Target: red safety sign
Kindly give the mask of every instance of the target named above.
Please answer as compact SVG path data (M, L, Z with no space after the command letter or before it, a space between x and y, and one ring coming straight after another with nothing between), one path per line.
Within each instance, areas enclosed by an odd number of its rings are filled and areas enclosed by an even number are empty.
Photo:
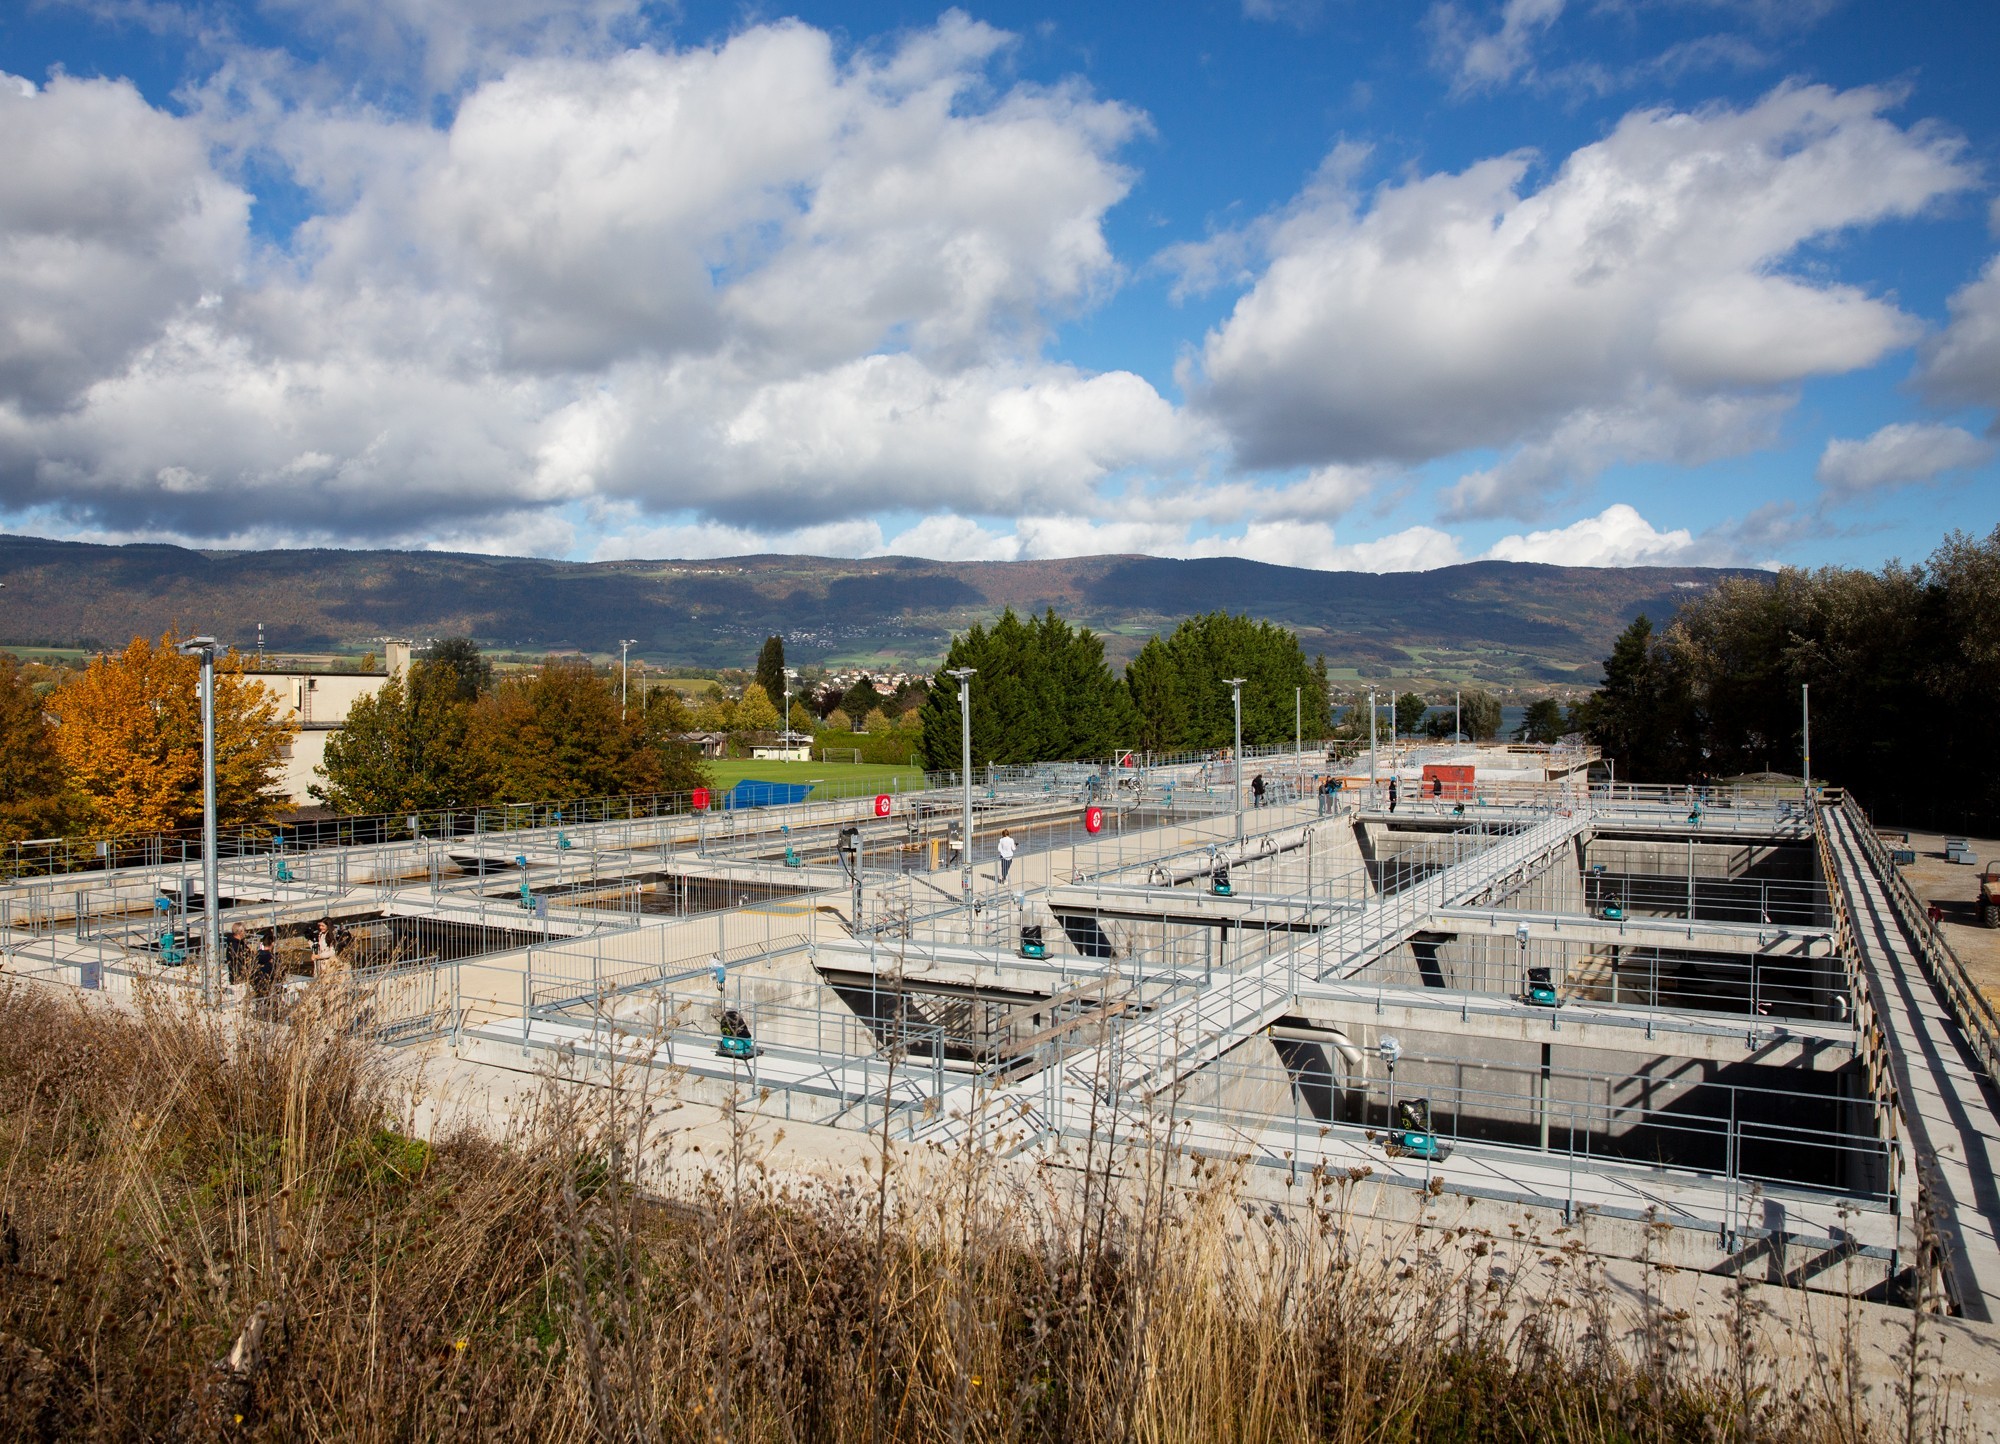
M697 811L704 811L708 809L710 801L709 790L705 787L698 787L692 790L691 800L693 808Z
M1102 830L1104 818L1103 809L1097 805L1085 808L1084 823L1087 833L1094 834L1098 833Z
M892 796L885 794L875 796L874 803L874 815L878 817L889 817L892 812Z

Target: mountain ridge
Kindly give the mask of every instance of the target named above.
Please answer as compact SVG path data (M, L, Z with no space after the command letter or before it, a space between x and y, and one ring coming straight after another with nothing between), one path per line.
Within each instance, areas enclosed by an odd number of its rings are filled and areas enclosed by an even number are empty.
M764 636L781 632L794 662L929 665L942 656L951 635L1010 606L1019 612L1049 607L1100 632L1115 663L1188 614L1223 608L1287 625L1340 676L1472 682L1503 688L1589 684L1617 632L1642 610L1662 624L1688 599L1741 568L1577 568L1538 563L1475 561L1419 573L1324 572L1238 558L1171 559L1124 553L1038 561L946 562L914 557L822 558L767 554L727 558L578 562L460 553L314 548L220 551L156 543L107 544L0 535L0 644L108 647L176 625L244 645L262 621L268 646L291 650L351 650L386 636L470 635L499 650L616 652L620 637L639 637L634 656L701 667L747 666Z

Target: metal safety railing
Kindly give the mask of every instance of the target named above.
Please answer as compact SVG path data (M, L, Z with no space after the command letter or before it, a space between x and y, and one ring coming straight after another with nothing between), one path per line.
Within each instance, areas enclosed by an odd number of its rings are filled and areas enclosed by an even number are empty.
M1824 817L1819 817L1813 834L1823 876L1827 879L1835 932L1853 1006L1857 1047L1871 1096L1883 1105L1876 1118L1890 1157L1889 1182L1893 1205L1900 1215L1913 1171L1895 1063L1882 1019L1886 1006L1880 979L1866 965L1852 917L1852 904L1844 884L1845 872L1838 861Z
M1306 1169L1322 1158L1339 1167L1384 1157L1396 1098L1427 1098L1433 1133L1442 1141L1479 1150L1470 1174L1488 1185L1514 1179L1518 1195L1560 1199L1571 1208L1618 1194L1638 1203L1632 1189L1605 1185L1605 1167L1660 1170L1694 1187L1722 1189L1721 1221L1738 1217L1749 1190L1792 1190L1825 1198L1830 1215L1843 1205L1894 1212L1890 1143L1880 1134L1880 1100L1716 1082L1694 1074L1679 1078L1553 1070L1436 1055L1404 1055L1392 1078L1369 1074L1367 1053L1345 1062L1335 1047L1289 1033L1273 1040L1279 1056L1240 1050L1210 1059L1176 1087L1152 1094L1145 1110L1121 1120L1126 1137L1170 1119L1210 1124L1207 1134L1175 1135L1176 1141L1265 1163ZM1064 1066L1079 1049L1074 1041L1052 1046L1030 1083L1039 1115L1053 1132L1084 1139L1094 1121L1090 1094L1060 1087ZM1492 1082L1504 1074L1516 1080L1511 1089ZM1100 1105L1095 1126L1107 1126Z
M1906 935L1918 955L1928 978L1945 998L1979 1068L1996 1087L2000 1087L2000 1013L1972 979L1965 966L1891 857L1863 808L1849 794L1841 804L1853 823L1852 833L1868 853Z

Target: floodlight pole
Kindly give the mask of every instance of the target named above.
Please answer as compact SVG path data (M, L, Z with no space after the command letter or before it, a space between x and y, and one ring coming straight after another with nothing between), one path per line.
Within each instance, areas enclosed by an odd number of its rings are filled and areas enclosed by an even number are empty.
M782 732L783 744L788 751L793 740L790 721L789 704L791 683L797 674L795 669L786 668L782 670L783 684L783 721Z
M1295 771L1303 777L1302 744L1302 686L1295 686Z
M972 890L972 788L969 697L970 679L977 672L976 668L949 669L947 674L958 680L962 728L962 821L961 825L962 863L961 885L963 894L969 902Z
M199 656L201 667L199 691L202 729L203 815L202 856L203 896L203 944L202 983L205 1000L213 1004L216 1000L220 942L218 901L217 822L214 697L214 659L216 643L213 637L200 636L179 644L178 650L184 655Z
M1461 693L1455 689L1454 696L1454 743L1461 743L1465 740L1462 734Z
M638 639L621 639L621 721L626 720L629 674L628 658L629 646L636 644Z
M1236 841L1240 844L1243 840L1242 777L1241 702L1241 687L1247 679L1239 678L1224 679L1232 688L1233 712L1234 717L1233 784Z

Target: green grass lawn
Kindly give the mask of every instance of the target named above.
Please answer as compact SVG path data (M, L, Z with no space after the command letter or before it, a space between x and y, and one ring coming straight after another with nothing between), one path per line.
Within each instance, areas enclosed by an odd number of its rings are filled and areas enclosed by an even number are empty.
M718 787L727 788L744 779L789 783L822 782L813 795L855 795L868 791L918 790L924 785L922 769L889 765L737 759L709 760L704 765Z

